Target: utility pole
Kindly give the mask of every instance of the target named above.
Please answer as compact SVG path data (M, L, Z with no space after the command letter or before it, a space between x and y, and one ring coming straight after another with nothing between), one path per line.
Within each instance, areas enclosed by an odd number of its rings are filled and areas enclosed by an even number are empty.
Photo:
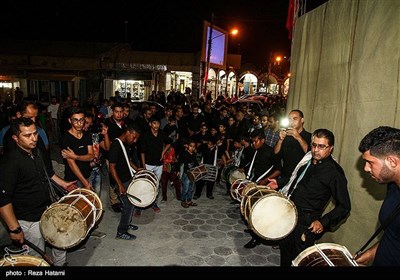
M210 64L211 53L212 43L213 21L214 23L214 13L212 13L211 17L210 26L210 30L208 40L208 47L206 61L206 66L204 78L204 86L203 93L204 97L206 96L207 92L207 87L208 79Z

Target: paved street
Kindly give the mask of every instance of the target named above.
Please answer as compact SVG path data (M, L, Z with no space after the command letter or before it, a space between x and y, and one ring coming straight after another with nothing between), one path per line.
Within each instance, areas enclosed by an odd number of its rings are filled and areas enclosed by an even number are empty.
M251 238L249 234L242 231L247 228L241 217L238 204L230 204L231 200L225 193L225 186L216 186L213 200L206 198L204 194L196 201L197 207L183 208L177 200L171 186L168 190L168 201L160 203L161 213L155 213L151 208L143 211L141 217L133 217L132 223L140 227L137 231L132 232L138 237L134 241L115 240L116 230L121 215L112 211L109 205L107 184L109 179L105 176L101 196L104 213L98 225L98 230L107 233L106 237L100 239L92 237L85 240L85 250L69 249L67 258L68 266L216 266L279 266L279 249L273 249L272 245L267 242L252 249L242 248ZM56 162L62 162L54 148L52 155L54 168L58 174L63 172L63 166ZM9 243L8 235L2 226L0 230L2 246Z

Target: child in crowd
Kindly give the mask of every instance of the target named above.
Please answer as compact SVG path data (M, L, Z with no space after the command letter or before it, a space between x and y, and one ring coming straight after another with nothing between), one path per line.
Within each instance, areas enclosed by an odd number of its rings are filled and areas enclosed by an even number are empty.
M195 151L196 147L196 144L194 140L190 139L187 143L185 150L181 153L179 157L180 171L182 185L181 202L182 207L187 208L190 206L197 206L197 204L192 202L192 197L193 195L195 182L191 181L187 175L187 171L199 165L197 160Z
M214 165L216 169L217 167L217 155L216 140L215 138L211 138L208 142L207 147L207 149L202 152L203 164ZM200 180L196 182L196 190L193 199L198 199L201 195L204 185L206 185L206 194L207 198L212 199L214 199L213 194L213 187L215 183L216 179L215 177L213 181L212 181L200 179Z
M171 183L175 188L176 194L176 198L181 201L181 185L178 174L177 164L177 160L174 147L170 146L168 150L165 153L163 159L163 170L161 178L162 194L162 201L167 201L167 189L168 181L171 181ZM167 138L166 144L172 144L173 141L172 138Z

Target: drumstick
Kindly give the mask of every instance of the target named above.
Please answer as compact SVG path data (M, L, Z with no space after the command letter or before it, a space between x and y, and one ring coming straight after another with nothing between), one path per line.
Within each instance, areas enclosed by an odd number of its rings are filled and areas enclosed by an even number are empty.
M142 202L141 199L140 199L137 197L129 193L125 193L127 194L127 196L131 197L141 203Z
M44 251L39 248L28 240L26 239L24 239L24 243L35 250L35 251L39 253L47 263L49 263L50 266L54 266L54 264L52 260L46 255Z

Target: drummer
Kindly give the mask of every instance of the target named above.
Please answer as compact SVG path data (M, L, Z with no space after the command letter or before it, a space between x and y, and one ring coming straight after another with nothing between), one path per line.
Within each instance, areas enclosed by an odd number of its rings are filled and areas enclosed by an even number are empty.
M73 189L73 182L66 182L56 175L47 161L43 161L43 156L36 146L38 139L38 135L35 124L31 119L25 118L19 118L13 122L10 128L12 132L12 138L16 144L16 148L11 150L1 161L0 166L1 175L0 176L0 215L6 226L12 240L17 242L23 245L25 239L29 241L43 251L45 250L45 241L41 233L39 226L42 214L51 203L48 182L44 171L46 167L47 175L58 184L69 191ZM59 266L66 264L66 251L52 248L52 256L54 265Z
M262 130L255 130L250 134L255 152L248 168L245 169L248 179L260 185L266 185L269 183L268 179L272 179L277 177L280 175L281 167L280 162L278 158L274 153L273 149L265 143L265 138L264 134Z
M192 198L194 190L194 185L195 183L190 180L187 174L187 171L199 165L198 161L197 161L195 152L196 148L196 143L193 139L189 139L185 146L185 150L181 152L179 156L180 172L180 176L182 184L181 201L181 207L187 208L190 206L197 206L197 203L192 202Z
M131 175L130 168L132 168L136 171L140 170L130 161L130 166L128 166L126 156L131 155L130 150L132 144L136 142L140 135L139 131L134 124L130 123L124 128L123 134L116 139L122 140L125 150L125 154L120 142L119 140L114 140L111 145L109 153L109 163L110 173L114 180L118 189L118 193L120 200L122 203L122 208L120 220L117 230L116 239L125 240L132 240L136 239L136 236L128 232L128 230L136 230L139 228L135 225L131 224L131 220L134 208L133 204L131 204L127 196L127 190L132 177Z
M236 137L233 141L234 150L232 156L229 160L225 161L230 165L226 165L222 173L223 177L225 175L225 182L228 193L229 192L231 188L231 184L229 180L229 175L235 170L239 167L241 160L244 148L244 147L241 142L241 139L237 138ZM229 173L224 175L225 170L229 171ZM233 200L233 202L237 203L237 200ZM229 167L234 166L231 168Z
M217 140L213 137L209 139L206 150L203 150L202 155L203 163L205 164L214 165L216 166L217 157L217 153L218 151L216 145ZM207 198L212 199L214 199L213 194L213 189L215 182L216 181L210 181L201 179L195 183L195 193L193 197L193 199L198 199L201 195L204 185L206 185L206 194Z
M252 181L259 185L267 185L268 179L272 179L278 177L280 174L281 167L280 162L275 154L273 149L265 143L265 136L263 130L254 130L250 136L252 140L255 152L249 166L246 171L247 179ZM251 231L252 238L249 242L244 245L245 248L253 248L260 244L260 238Z
M311 152L307 153L295 168L289 181L282 189L282 193L288 196L296 206L298 214L298 220L297 224L292 232L280 242L281 259L280 262L281 266L291 266L292 262L298 254L315 243L315 240L319 239L324 232L337 225L349 214L351 207L350 200L347 188L347 180L344 172L340 165L333 159L332 154L334 147L334 136L332 132L326 129L316 129L312 135ZM322 215L329 202L333 198L335 206L329 213ZM272 179L268 186L274 189L278 188L276 179Z

